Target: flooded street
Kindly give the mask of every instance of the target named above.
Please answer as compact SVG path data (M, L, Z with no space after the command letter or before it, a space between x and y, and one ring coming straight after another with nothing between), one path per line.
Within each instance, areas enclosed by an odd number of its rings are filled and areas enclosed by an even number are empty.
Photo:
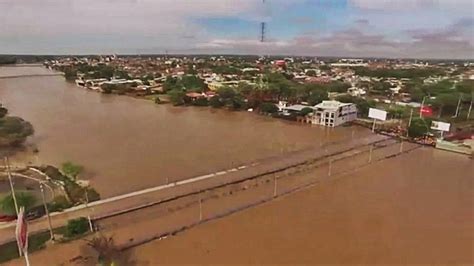
M261 116L245 112L233 112L208 108L182 107L174 107L170 105L156 105L150 101L123 96L105 95L79 88L60 77L27 77L29 78L0 79L0 102L8 108L11 115L19 116L32 123L35 129L35 134L28 142L37 146L40 152L36 157L28 153L20 153L12 160L58 165L66 161L70 161L84 165L86 172L83 177L91 180L93 186L101 193L103 198L164 183L167 179L176 180L213 172L292 150L318 145L323 137L327 141L325 128L307 126ZM41 67L0 67L0 76L31 74L47 74L53 72ZM338 128L331 131L330 140L340 140L351 137L352 128Z
M239 264L294 265L298 264L373 265L473 265L474 238L473 211L474 184L473 180L474 164L465 156L427 148L423 148L404 155L377 163L346 175L335 177L316 186L258 207L198 226L185 232L161 241L154 241L131 250L130 256L135 265L152 265L158 262L164 265L187 264L199 264L208 265L232 263ZM314 171L303 175L317 175ZM186 256L182 255L185 249Z

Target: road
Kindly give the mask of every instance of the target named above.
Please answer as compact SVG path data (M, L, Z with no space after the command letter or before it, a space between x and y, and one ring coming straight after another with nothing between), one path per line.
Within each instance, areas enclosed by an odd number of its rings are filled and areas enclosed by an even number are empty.
M250 177L278 171L313 160L335 155L352 150L352 149L369 145L389 139L387 136L371 135L365 138L356 139L329 145L319 146L289 153L259 161L254 163L184 180L177 181L169 184L162 184L158 186L105 199L90 203L87 206L83 204L79 205L58 213L52 213L52 226L56 228L65 225L68 220L89 215L93 218L98 217L103 217L109 215L149 203L167 199L173 197L207 189L241 180L247 179ZM0 226L0 244L14 240L15 223L8 223ZM29 222L29 228L30 234L47 230L47 219L45 217Z

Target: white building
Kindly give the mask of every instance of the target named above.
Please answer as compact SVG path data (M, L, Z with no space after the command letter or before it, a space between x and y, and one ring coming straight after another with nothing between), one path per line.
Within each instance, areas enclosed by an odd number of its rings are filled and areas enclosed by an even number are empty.
M343 103L336 101L324 101L313 108L314 110L313 115L311 118L311 123L321 125L332 127L338 126L351 121L355 120L357 117L357 108L355 104L351 103Z

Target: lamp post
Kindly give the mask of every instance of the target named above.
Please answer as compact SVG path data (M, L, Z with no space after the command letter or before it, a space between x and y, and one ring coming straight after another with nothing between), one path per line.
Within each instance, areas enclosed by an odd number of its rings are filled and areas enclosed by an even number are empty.
M47 215L48 225L50 233L50 237L51 241L54 241L55 239L52 226L50 214L46 203L44 191L43 184L44 183L40 182L40 187L42 198L43 203L46 214Z

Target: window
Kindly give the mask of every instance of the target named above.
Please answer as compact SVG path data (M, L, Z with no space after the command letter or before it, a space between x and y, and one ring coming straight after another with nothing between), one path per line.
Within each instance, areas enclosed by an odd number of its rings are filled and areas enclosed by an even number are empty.
M335 117L335 114L333 113L332 112L330 117L333 118Z

